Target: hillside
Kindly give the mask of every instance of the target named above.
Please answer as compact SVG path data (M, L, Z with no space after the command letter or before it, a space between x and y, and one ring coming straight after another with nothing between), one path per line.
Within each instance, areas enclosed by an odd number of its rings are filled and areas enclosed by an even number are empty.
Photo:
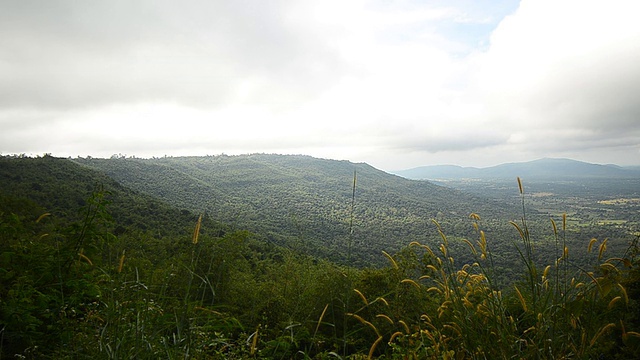
M61 219L76 220L82 217L82 209L87 206L87 201L94 192L102 191L108 193L107 199L109 203L108 212L118 226L115 230L116 234L131 231L148 231L158 238L168 235L189 234L197 215L189 211L183 211L151 196L129 189L101 172L84 167L68 160L46 156L39 158L24 158L0 157L0 195L13 199L26 199L39 206L42 210L52 214L52 218ZM223 226L205 218L207 225L204 231L222 231Z
M640 177L640 171L633 168L625 168L614 165L599 165L567 159L556 159L546 158L528 162L516 163L508 163L486 168L464 167L449 165L424 166L405 170L395 171L395 174L411 179L514 179L519 176L525 179L538 180L551 180L555 181L562 180L589 179L628 178Z
M0 357L41 358L224 358L237 359L332 358L431 358L443 343L458 355L478 351L482 358L535 358L540 354L538 344L543 342L552 359L579 351L587 357L636 358L640 350L637 314L638 276L637 244L622 260L612 252L616 241L612 227L603 227L605 236L591 240L593 227L580 227L585 233L566 231L559 217L556 237L549 230L549 218L544 216L546 232L540 233L534 216L519 222L520 235L504 218L509 212L481 199L421 181L412 181L386 174L367 165L294 156L249 155L236 157L141 159L79 159L0 157ZM351 262L346 266L299 253L304 250L345 261L348 235L354 169L357 175ZM95 163L142 189L154 190L165 201L131 188L86 165ZM183 207L202 210L209 202L217 205L200 221L195 213ZM483 220L460 214L463 208L482 208ZM334 253L321 251L328 236L335 236ZM362 266L376 264L375 249L386 250L383 266ZM225 208L236 223L233 227L220 224ZM444 234L440 235L428 215L438 218ZM390 239L402 244L417 241L397 251ZM254 227L255 235L237 228L244 224ZM295 251L263 241L281 242ZM548 342L550 327L557 334Z
M215 219L255 231L273 242L293 247L300 251L317 254L338 260L346 260L349 255L346 250L351 240L354 250L353 256L362 264L382 261L381 251L398 249L413 240L424 240L438 235L431 222L433 218L455 222L468 221L469 212L477 212L488 219L505 219L517 217L517 212L510 207L489 202L484 199L422 181L413 181L389 174L362 163L319 159L303 156L254 154L237 156L177 157L149 159L122 158L102 159L74 159L73 162L101 171L125 186L161 199L177 206L199 212L204 211ZM354 170L357 175L355 205L353 212L353 238L349 238Z

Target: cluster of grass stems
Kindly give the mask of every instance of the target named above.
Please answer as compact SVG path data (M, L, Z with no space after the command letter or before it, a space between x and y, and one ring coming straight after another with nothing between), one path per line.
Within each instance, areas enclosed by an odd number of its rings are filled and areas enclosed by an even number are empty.
M383 352L392 358L415 359L566 359L605 358L609 353L621 356L638 356L638 332L626 330L624 318L631 302L623 282L638 265L627 258L606 258L607 240L599 241L594 238L587 244L587 251L594 254L592 267L573 263L566 242L566 213L562 216L561 227L551 218L551 225L555 239L556 261L544 267L538 266L535 260L536 245L527 225L524 190L521 180L517 178L524 212L519 222L511 221L519 237L513 246L523 266L523 278L505 287L496 283L494 260L484 232L480 227L480 216L474 213L470 215L477 237L475 242L462 238L475 259L473 263L457 266L450 252L450 242L439 223L433 220L442 241L436 248L415 241L409 245L424 252L426 272L417 278L404 278L399 282L419 293L430 294L437 305L433 311L421 314L419 320L394 318L392 314L383 311L368 320L356 313L351 315L372 330L376 337L369 350L368 358L373 358L378 346L385 343L393 350ZM365 306L359 311L363 312L372 305L360 291L356 290ZM385 253L393 269L398 269L398 265L393 257ZM383 298L377 298L375 302L388 302ZM380 325L385 325L388 330L380 331Z

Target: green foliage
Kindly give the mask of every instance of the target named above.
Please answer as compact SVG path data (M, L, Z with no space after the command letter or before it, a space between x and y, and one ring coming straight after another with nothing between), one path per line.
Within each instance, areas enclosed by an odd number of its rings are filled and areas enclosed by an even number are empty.
M273 242L309 254L345 264L363 266L385 263L380 251L397 251L404 245L407 237L420 235L422 241L431 217L461 221L469 207L484 211L491 218L498 219L516 211L501 204L487 203L479 198L426 182L412 181L388 174L365 164L356 164L345 161L317 159L306 156L286 156L259 154L238 156L172 157L149 159L122 158L112 159L74 159L75 162L104 172L124 185L194 211L205 211L213 217L251 231ZM358 175L357 205L353 210L354 220L353 245L359 247L349 260L345 237L349 232L352 217L351 200L354 169Z
M374 329L378 337L390 343L392 355L406 358L461 359L512 358L542 359L615 357L634 358L638 356L640 333L629 329L639 329L636 315L629 315L629 309L638 306L628 292L629 287L637 286L638 261L634 257L638 243L631 244L629 256L622 258L606 258L606 241L592 240L587 251L592 254L591 267L585 267L573 263L564 237L567 217L563 217L561 229L552 221L559 257L541 271L534 258L535 245L524 214L520 223L513 223L521 240L515 244L524 270L521 280L506 288L498 287L494 275L493 255L484 232L480 228L478 214L472 214L473 226L477 233L477 241L463 240L474 257L473 262L457 266L450 252L451 241L435 221L442 241L435 251L426 245L414 241L411 245L422 250L426 256L427 275L404 278L400 283L410 284L419 292L436 294L437 309L424 312L419 321L411 321L411 317L387 317L397 330L380 331L377 325L364 316L357 318ZM369 353L381 350L376 339ZM393 261L393 268L398 269L397 263Z
M100 294L100 288L94 281L94 274L84 268L92 261L84 253L84 249L98 249L100 244L108 240L101 228L101 221L108 218L104 212L103 198L99 195L89 199L88 204L83 210L84 222L61 228L44 213L38 217L33 216L35 208L28 202L5 197L1 198L3 205L0 214L0 254L0 269L2 269L0 300L0 311L3 329L2 344L3 352L14 353L29 352L33 355L52 347L58 346L69 339L69 328L62 326L62 331L52 331L67 321L67 316L80 317L85 313L85 305L95 300Z
M41 212L29 202L3 197L0 217L2 288L0 295L0 323L2 327L2 355L38 357L162 358L218 356L244 358L254 351L254 356L288 358L300 352L319 353L336 340L332 324L326 321L318 322L325 310L327 319L336 317L331 308L326 311L327 304L335 305L336 288L344 288L344 272L334 265L254 240L253 235L245 231L230 232L218 237L207 233L205 220L197 237L165 238L159 242L153 237L133 239L127 235L113 236L110 230L116 226L106 212L111 194L98 191L86 201L77 222L66 225L49 215L37 217L32 214ZM260 340L253 347L246 344L254 328L260 328Z
M286 247L277 245L266 236L216 222L211 211L200 216L187 210L179 210L124 187L95 172L64 160L47 157L35 159L0 159L0 303L0 357L106 359L133 358L325 359L402 358L637 358L640 351L638 303L640 281L637 240L625 255L606 256L612 240L594 240L587 251L568 251L571 241L564 217L561 225L552 222L553 233L539 238L537 224L528 217L514 223L508 236L502 230L490 232L496 219L482 220L473 213L471 226L448 220L447 213L432 216L441 220L423 224L434 236L412 236L418 240L396 251L380 252L387 267L357 267L341 265L308 254L307 236L311 217L297 217L296 233ZM353 254L368 251L367 238L384 234L360 232L364 216L377 216L379 208L367 211L373 201L358 192L354 210ZM276 161L298 161L299 169L289 168L284 174L320 183L321 172L307 171L306 158L276 159L250 158L244 160L280 172ZM377 172L357 176L363 192L375 192L372 187ZM333 208L349 221L350 171L344 193L346 206ZM236 166L246 181L258 181L248 173L245 164ZM274 178L261 180L279 189L282 173ZM551 262L544 262L543 250L554 257ZM264 228L276 232L277 226L272 223ZM456 236L445 235L450 228L456 229ZM322 218L324 209L315 212Z

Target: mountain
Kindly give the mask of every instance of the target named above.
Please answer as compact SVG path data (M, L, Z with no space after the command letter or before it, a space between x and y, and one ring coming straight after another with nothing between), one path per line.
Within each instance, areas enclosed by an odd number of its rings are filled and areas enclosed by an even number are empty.
M40 213L32 214L36 217L47 211L54 219L78 220L83 216L82 209L89 205L87 201L95 192L105 192L108 203L107 209L117 226L115 230L116 235L129 231L148 231L158 238L167 235L182 235L190 233L197 216L194 212L182 210L156 198L131 189L106 176L103 172L86 167L65 159L48 156L35 158L6 157L0 156L0 212L12 212L11 204L25 199L40 208ZM221 224L205 219L206 224L203 228L203 232L218 232L223 228Z
M477 177L482 171L482 169L471 167L463 167L455 165L435 165L431 166L425 166L413 168L405 170L394 171L393 173L400 176L410 179L422 180L423 179L448 179L471 178Z
M508 163L486 168L463 167L448 165L425 166L393 172L396 174L411 179L514 179L519 176L525 179L546 180L560 180L622 178L632 178L640 176L640 170L633 168L625 168L614 165L601 165L566 159L545 158L528 162L514 163Z
M125 158L97 159L72 159L73 162L104 173L126 187L161 199L178 207L206 213L217 220L250 230L265 237L268 241L338 260L367 264L381 259L381 250L394 251L414 240L423 240L429 236L438 236L430 219L469 223L468 213L476 212L488 218L505 219L518 212L513 208L428 182L410 180L378 170L364 163L319 159L308 156L253 154L237 156L175 157L147 159ZM356 176L354 206L352 211L354 172Z
M637 347L619 350L624 341L609 337L618 330L602 335L613 321L637 335L638 320L629 316L638 297L636 246L619 219L599 226L584 209L596 210L596 216L629 210L624 218L638 222L637 196L594 203L576 203L582 214L570 214L551 229L547 213L540 217L548 231L540 232L529 212L516 229L505 223L509 231L495 232L495 225L510 214L511 194L498 204L424 181L409 180L374 169L368 165L298 156L246 155L236 156L147 159L64 159L47 156L35 158L0 156L0 357L77 358L324 358L342 348L344 358L389 357L431 352L438 342L412 344L406 340L424 335L425 324L439 334L457 335L482 331L486 336L467 349L464 338L455 350L462 354L476 352L488 341L504 338L506 346L487 358L539 354L538 346L528 350L519 345L534 336L548 338L547 326L540 335L531 334L531 313L538 314L536 321L554 325L554 309L570 309L581 328L567 322L557 333L563 339L589 333L594 357L605 354L618 358L638 358ZM363 268L339 265L295 250L306 250ZM414 246L395 250L413 240L431 244L433 251ZM525 284L541 274L544 264L551 264L529 292ZM442 237L430 220L434 216L442 226ZM232 219L236 226L223 225L213 219ZM483 217L469 220L468 211L475 210ZM598 266L606 246L608 260ZM250 226L257 234L233 228ZM565 220L578 229L565 231ZM505 189L518 199L519 190ZM562 286L577 283L568 293ZM505 298L495 307L496 294ZM573 350L560 348L558 357ZM521 310L530 304L536 312ZM527 197L538 203L543 197ZM605 236L592 233L601 228ZM612 253L617 244L625 248Z

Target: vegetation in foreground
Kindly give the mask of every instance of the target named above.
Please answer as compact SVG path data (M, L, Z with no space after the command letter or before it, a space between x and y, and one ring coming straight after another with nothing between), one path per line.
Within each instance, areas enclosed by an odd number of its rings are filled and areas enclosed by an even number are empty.
M513 224L513 247L520 258L521 278L508 284L501 280L493 263L492 239L486 238L479 215L471 214L470 226L477 235L469 239L448 239L445 228L435 222L441 241L437 246L415 242L393 255L384 252L390 263L388 267L357 269L322 261L256 240L246 231L206 231L207 216L193 217L190 230L181 235L158 236L153 230L116 232L120 225L109 216L110 192L96 191L85 203L78 216L56 217L24 198L4 195L0 198L0 331L1 357L36 358L274 358L431 358L435 359L502 358L637 358L640 353L638 306L639 291L637 239L622 257L607 258L607 239L594 239L585 245L592 258L575 263L567 243L566 217L550 222L556 257L552 264L537 264L538 241L529 229L523 204L523 217ZM456 241L467 247L471 262L457 263L450 250Z

